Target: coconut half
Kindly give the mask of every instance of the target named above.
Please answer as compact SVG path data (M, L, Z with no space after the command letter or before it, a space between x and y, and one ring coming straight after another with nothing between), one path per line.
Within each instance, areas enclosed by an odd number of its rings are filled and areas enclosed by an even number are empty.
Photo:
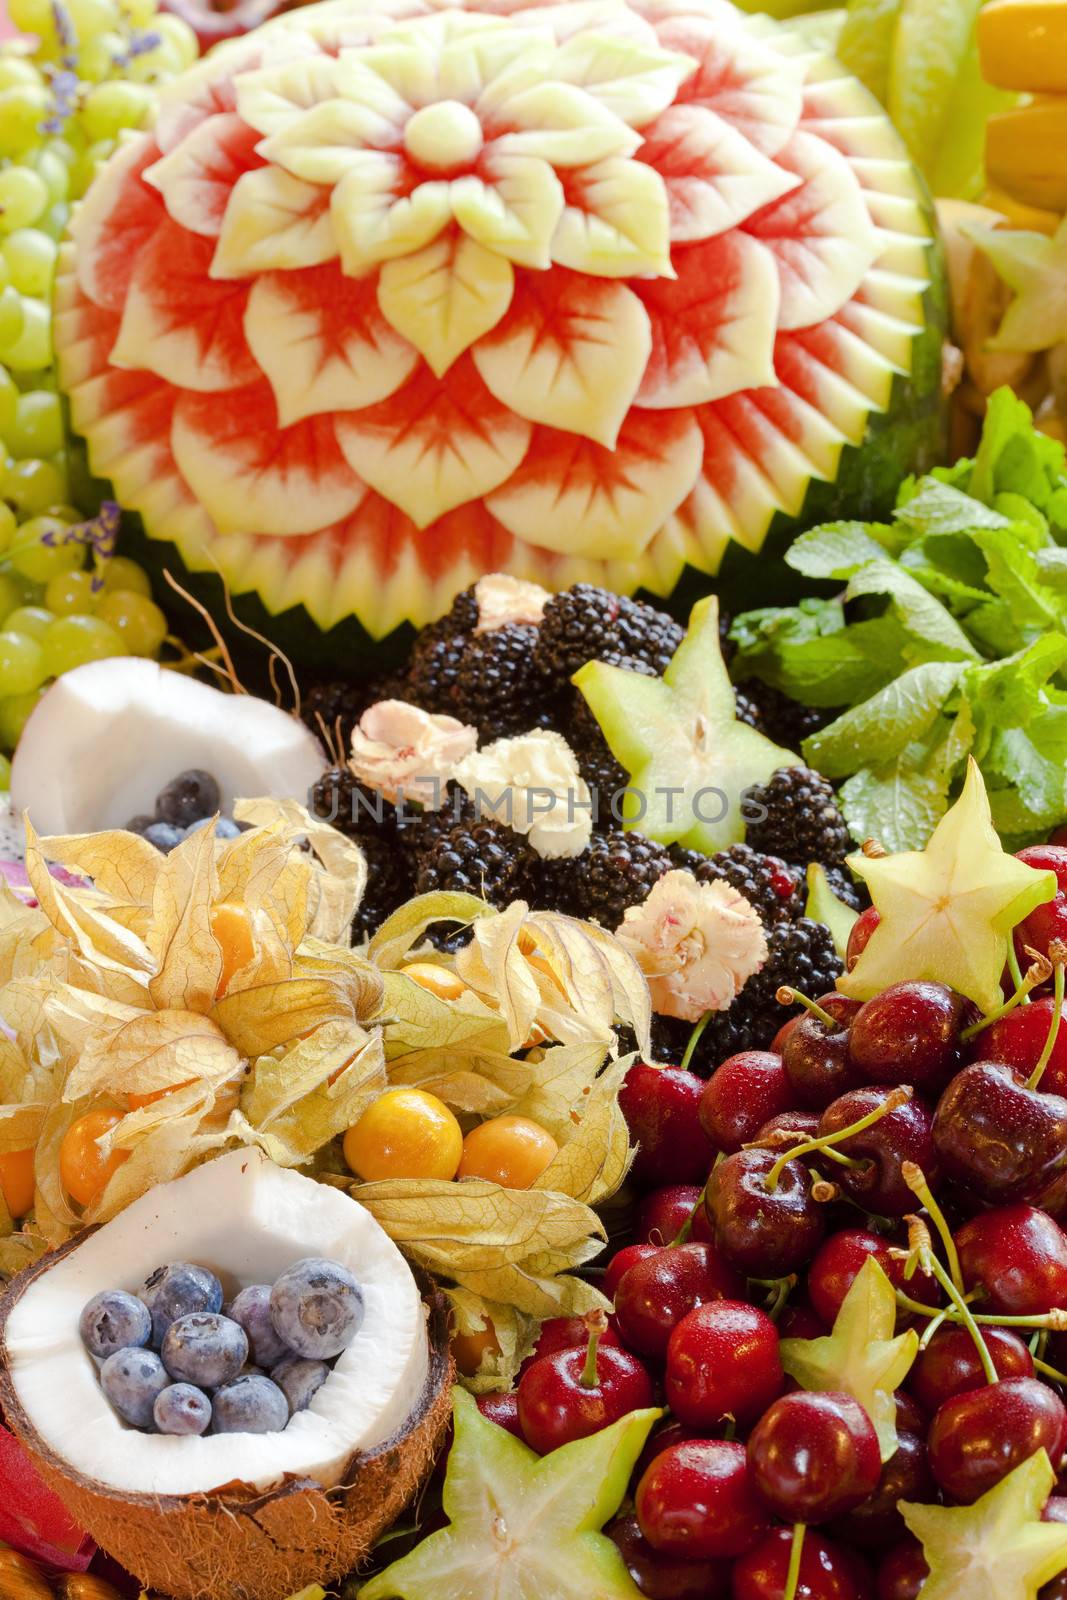
M57 679L28 718L12 762L10 793L15 816L27 810L38 833L49 835L122 828L135 814L152 813L158 792L175 776L193 767L209 771L220 785L223 810L230 811L236 798L267 797L296 799L302 805L327 764L320 742L299 719L263 700L247 695L230 694L142 658L112 658L80 666Z
M8 1423L80 1525L147 1587L175 1596L280 1600L312 1581L331 1581L356 1567L420 1486L449 1422L451 1374L447 1318L439 1297L425 1302L407 1262L370 1214L347 1194L276 1166L255 1150L229 1153L143 1196L105 1226L85 1232L14 1280L0 1303L0 1398ZM364 1324L310 1404L279 1434L182 1437L145 1434L127 1426L109 1406L79 1335L78 1316L87 1299L106 1286L137 1291L154 1267L175 1260L194 1260L218 1273L228 1299L250 1282L271 1282L295 1260L313 1253L348 1265L364 1288Z

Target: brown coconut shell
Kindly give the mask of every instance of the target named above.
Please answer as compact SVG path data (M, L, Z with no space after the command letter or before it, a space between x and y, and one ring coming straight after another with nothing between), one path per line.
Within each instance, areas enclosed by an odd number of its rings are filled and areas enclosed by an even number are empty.
M448 1430L454 1370L450 1348L447 1301L423 1275L417 1274L428 1312L429 1372L402 1428L384 1443L352 1455L340 1486L328 1491L309 1479L292 1479L265 1493L238 1482L210 1494L152 1496L115 1491L77 1472L42 1439L22 1407L7 1367L6 1318L29 1286L96 1230L87 1230L16 1277L0 1299L0 1405L8 1425L79 1526L85 1529L101 1548L151 1590L183 1600L284 1600L313 1581L328 1585L363 1564L380 1535L394 1523L425 1482Z

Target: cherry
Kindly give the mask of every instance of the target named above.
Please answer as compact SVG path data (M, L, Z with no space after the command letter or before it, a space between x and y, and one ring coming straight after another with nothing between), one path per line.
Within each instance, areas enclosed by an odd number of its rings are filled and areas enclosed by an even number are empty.
M979 1061L958 1072L940 1099L934 1118L933 1138L946 1175L990 1203L1027 1200L1054 1214L1067 1206L1067 1099L1029 1088L1010 1065Z
M694 1185L670 1185L646 1194L638 1208L635 1219L634 1232L637 1239L662 1246L670 1244L689 1221L701 1200L703 1189Z
M779 1338L774 1322L760 1309L737 1301L719 1300L696 1307L680 1321L669 1336L664 1390L672 1412L683 1424L695 1429L713 1429L731 1416L742 1426L758 1417L781 1392L785 1382L779 1354Z
M813 1176L804 1164L793 1159L782 1164L774 1189L767 1182L779 1163L778 1153L750 1147L725 1158L712 1172L705 1194L705 1205L716 1243L725 1259L746 1275L768 1278L785 1276L803 1266L814 1253L823 1238L826 1226L822 1206L813 1198Z
M674 1445L692 1440L695 1434L673 1418L662 1423L650 1434L636 1464L631 1479L633 1493L643 1474L656 1456Z
M780 1339L789 1338L797 1338L810 1339L824 1336L828 1331L828 1327L816 1313L812 1306L803 1299L790 1298L779 1316L777 1324Z
M933 1277L917 1271L906 1284L904 1278L905 1263L891 1254L891 1241L872 1231L858 1227L842 1229L827 1238L811 1261L807 1277L807 1290L815 1313L827 1327L832 1327L849 1289L868 1258L874 1256L894 1286L904 1288L910 1297L934 1306L941 1299L938 1287Z
M590 1313L587 1349L571 1348L538 1358L524 1373L518 1385L518 1410L523 1436L533 1449L544 1455L565 1444L597 1433L629 1412L653 1405L653 1383L646 1369L632 1354L612 1345L599 1345L607 1324L604 1312Z
M910 1433L925 1437L928 1421L926 1412L910 1394L903 1390L895 1390L894 1394L897 1429L899 1433Z
M852 1061L849 1050L850 1023L860 1008L860 1002L833 992L820 998L817 1005L834 1020L832 1029L815 1013L807 1013L799 1018L783 1049L783 1064L796 1097L803 1106L818 1110L823 1109L839 1096L865 1082L865 1075Z
M475 1398L480 1413L489 1420L525 1442L522 1426L519 1416L517 1394L513 1391L481 1394Z
M731 1559L753 1548L766 1531L770 1521L753 1488L743 1445L736 1442L699 1440L678 1444L658 1454L643 1476L636 1492L636 1512L643 1537L658 1551L691 1560L700 1561Z
M868 1550L884 1550L897 1543L906 1533L906 1526L898 1507L900 1501L929 1501L936 1498L936 1486L929 1465L925 1440L916 1434L898 1431L898 1448L883 1465L878 1485L867 1499L833 1524L832 1532L847 1543Z
M1056 1471L1067 1443L1067 1410L1051 1388L1034 1378L1011 1378L960 1394L942 1404L935 1415L928 1436L929 1462L939 1486L958 1503L972 1503L1038 1450L1044 1448Z
M921 1093L938 1094L960 1064L962 1049L959 1036L968 1010L964 998L942 984L926 981L895 983L862 1005L851 1022L848 1053L870 1083L910 1084Z
M1016 1069L1020 1076L1027 1078L1034 1069L1044 1049L1052 1021L1054 1002L1052 996L1042 996L1026 1004L1021 1004L978 1035L973 1046L982 1060L1006 1063ZM1061 1007L1061 1024L1041 1082L1042 1091L1061 1095L1067 1091L1067 1014L1067 1001Z
M834 1166L833 1177L845 1193L865 1209L881 1216L902 1217L916 1210L916 1197L903 1178L900 1165L907 1160L920 1167L932 1186L939 1176L931 1134L932 1116L924 1102L914 1095L890 1109L879 1120L834 1146L841 1153L862 1163L859 1167ZM894 1087L870 1087L851 1091L829 1104L819 1123L819 1136L836 1133L883 1107L890 1097L903 1091Z
M800 1018L801 1013L797 1013L784 1022L775 1035L769 1047L771 1053L781 1055L787 1040Z
M1067 847L1055 844L1046 844L1026 848L1017 852L1017 858L1039 871L1053 871L1057 881L1057 892L1053 899L1035 908L1014 930L1014 942L1021 963L1024 967L1028 959L1027 948L1047 957L1052 940L1067 941Z
M1002 1315L1039 1315L1067 1304L1067 1236L1051 1217L1034 1207L1022 1204L1001 1207L970 1219L954 1234L966 1288L984 1290L986 1308Z
M961 1326L943 1325L919 1354L907 1377L908 1390L931 1416L941 1405L957 1396L984 1387L987 1379L970 1331ZM986 1324L981 1330L982 1339L999 1378L1034 1377L1033 1357L1023 1340L1006 1328Z
M630 1176L637 1186L650 1188L668 1184L703 1184L716 1153L701 1123L700 1110L705 1082L690 1071L674 1067L658 1067L636 1062L628 1071L619 1094L619 1105L637 1150Z
M863 952L881 921L880 913L872 905L862 912L850 931L846 947L846 970L851 971L859 957Z
M760 1126L755 1142L768 1145L777 1140L780 1133L788 1133L793 1136L792 1143L800 1143L816 1136L819 1122L819 1112L793 1109L775 1115ZM788 1147L782 1144L782 1148Z
M608 1300L614 1301L618 1285L624 1275L637 1261L655 1254L661 1249L661 1245L645 1241L625 1246L616 1252L609 1262L600 1285L602 1292Z
M869 1416L853 1397L845 1393L796 1391L775 1401L754 1428L748 1442L748 1456L755 1486L770 1509L787 1522L819 1523L840 1517L866 1500L875 1491L882 1473L878 1438Z
M766 1120L791 1109L794 1101L794 1093L788 1079L780 1056L768 1051L749 1050L732 1056L723 1061L704 1088L700 1106L700 1119L706 1135L719 1150L730 1153L753 1141Z
M567 1350L580 1349L585 1353L589 1340L589 1329L586 1318L579 1316L548 1319L542 1323L537 1341L533 1350L520 1369L520 1376L539 1358ZM621 1343L616 1333L609 1326L600 1337L600 1345L621 1348Z
M661 1360L665 1357L671 1332L688 1312L709 1300L740 1299L743 1286L734 1269L724 1261L713 1244L689 1243L664 1249L635 1263L618 1283L615 1300L615 1322L621 1338L630 1349Z
M909 1536L879 1560L877 1582L877 1600L918 1600L923 1585L929 1574L929 1569L919 1541Z
M606 1528L605 1532L617 1546L632 1579L647 1600L718 1600L726 1594L724 1573L720 1564L707 1561L694 1561L662 1554L655 1550L642 1533L636 1515L620 1516Z
M866 1563L852 1551L809 1528L805 1533L795 1600L871 1600L872 1582ZM755 1549L736 1562L733 1573L732 1600L781 1600L785 1592L793 1535L789 1528L777 1528L765 1536Z

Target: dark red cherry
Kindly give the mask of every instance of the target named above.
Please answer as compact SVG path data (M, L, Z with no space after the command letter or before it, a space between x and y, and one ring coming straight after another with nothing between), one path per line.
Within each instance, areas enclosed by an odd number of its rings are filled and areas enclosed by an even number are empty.
M779 1158L774 1152L750 1147L726 1157L713 1171L706 1190L705 1204L719 1251L740 1273L761 1278L782 1277L804 1266L821 1243L826 1227L822 1206L814 1199L812 1174L800 1160L786 1161L772 1191L767 1181Z
M690 1243L665 1249L636 1263L620 1280L615 1295L615 1323L620 1336L628 1348L660 1360L665 1357L671 1333L684 1316L696 1306L718 1299L740 1299L743 1287L740 1278L712 1244Z
M589 1329L584 1317L577 1316L548 1319L542 1323L537 1341L531 1354L523 1364L523 1372L538 1359L567 1350L580 1349L584 1352L588 1346ZM600 1347L612 1346L621 1347L620 1340L610 1327L600 1335Z
M908 1389L927 1413L932 1416L941 1405L959 1395L984 1386L988 1382L973 1340L968 1330L961 1326L943 1325L919 1354L907 1377ZM986 1324L981 1330L983 1340L999 1378L1034 1377L1033 1359L1026 1344L1012 1330Z
M772 1041L769 1048L771 1053L781 1056L786 1042L799 1019L800 1013L792 1016L779 1028Z
M662 1245L645 1241L623 1247L613 1255L606 1268L600 1286L602 1292L608 1300L614 1301L618 1285L624 1275L637 1261L657 1253Z
M921 1094L936 1098L960 1063L962 1050L959 1036L967 1013L967 1002L959 994L941 984L926 980L894 984L863 1004L851 1022L849 1049L852 1059L870 1083L910 1084Z
M687 1442L698 1436L675 1419L668 1419L655 1428L648 1438L631 1476L631 1493L636 1492L636 1487L644 1473L657 1455L676 1444Z
M828 1325L818 1316L810 1303L794 1294L787 1302L778 1319L777 1324L780 1339L789 1338L797 1338L810 1339L824 1336L829 1330Z
M778 1151L789 1147L780 1135L788 1134L792 1136L792 1142L799 1144L816 1136L819 1120L819 1112L792 1109L769 1118L758 1130L755 1142L771 1145L772 1140Z
M603 1530L617 1546L632 1579L646 1600L724 1600L727 1593L727 1575L721 1563L708 1561L694 1561L660 1553L643 1537L636 1514L618 1517Z
M1026 1204L1000 1207L969 1219L955 1234L966 1288L984 1290L984 1308L1005 1315L1035 1315L1067 1305L1067 1236L1055 1221L1044 1212Z
M876 1600L919 1600L921 1589L930 1572L919 1541L909 1536L878 1560Z
M700 1202L703 1191L701 1187L688 1184L676 1184L652 1191L645 1196L638 1207L634 1224L634 1232L636 1240L661 1245L669 1245L689 1221Z
M872 1600L873 1583L869 1567L855 1552L809 1528L804 1535L796 1600ZM736 1562L733 1573L732 1600L782 1600L786 1587L793 1536L790 1528L777 1528L765 1536L756 1548Z
M944 1403L933 1417L928 1437L929 1461L936 1480L946 1494L959 1503L971 1504L1040 1448L1045 1450L1057 1471L1067 1443L1067 1410L1053 1390L1039 1380L1024 1377L1007 1379L965 1392Z
M752 1486L744 1446L736 1442L699 1440L676 1445L656 1456L641 1480L636 1493L636 1512L643 1535L657 1551L696 1561L728 1560L751 1550L767 1530L770 1520Z
M925 1102L916 1095L889 1110L868 1127L834 1146L839 1152L861 1163L858 1167L833 1166L833 1179L852 1200L869 1212L885 1217L902 1217L915 1211L917 1201L901 1174L902 1162L911 1162L920 1168L933 1188L938 1178L938 1164L931 1135L932 1115ZM892 1087L876 1086L854 1090L834 1101L823 1113L819 1126L819 1136L837 1133L883 1107L898 1090Z
M915 1434L898 1432L898 1449L882 1466L880 1481L873 1493L850 1512L833 1523L831 1532L848 1544L870 1551L887 1550L905 1536L907 1529L898 1507L900 1501L927 1502L936 1497L936 1486L928 1463L925 1439Z
M863 952L880 923L880 913L871 905L862 912L850 931L846 948L846 970L850 971Z
M903 1390L895 1390L894 1395L896 1411L896 1426L899 1433L912 1433L924 1438L928 1425L928 1417L925 1411L912 1396Z
M756 1419L781 1392L785 1381L779 1354L779 1337L774 1323L762 1310L741 1302L720 1299L700 1306L688 1313L672 1331L668 1345L665 1384L666 1399L674 1415L688 1428L712 1431L731 1416L742 1426Z
M772 1511L786 1522L819 1523L842 1517L874 1493L881 1476L880 1447L875 1429L866 1411L848 1393L795 1391L776 1400L753 1429L748 1442L749 1463L756 1489Z
M1045 844L1026 848L1017 852L1017 858L1038 871L1050 871L1054 873L1058 887L1054 898L1035 908L1014 930L1014 941L1020 963L1025 970L1028 960L1027 950L1032 949L1047 957L1050 943L1054 940L1067 941L1067 847L1054 844Z
M704 1088L700 1108L700 1119L706 1135L718 1150L730 1153L753 1141L767 1120L791 1108L795 1098L780 1056L771 1052L751 1050L736 1054L723 1061Z
M1067 1206L1067 1098L1031 1089L1012 1067L1003 1063L977 1062L956 1074L938 1103L933 1124L933 1138L946 1176L992 1205L1026 1200L1056 1215Z
M701 1124L700 1109L705 1082L690 1071L674 1067L660 1067L638 1062L629 1068L619 1094L619 1104L637 1152L629 1175L636 1185L649 1188L672 1184L704 1184L716 1152Z
M893 1241L870 1230L858 1227L842 1229L830 1235L819 1248L808 1269L807 1284L808 1294L816 1314L828 1327L832 1326L850 1288L867 1260L873 1255L894 1286L904 1289L910 1297L930 1305L939 1304L940 1292L935 1280L930 1276L917 1271L908 1282L904 1281L905 1263L892 1255Z
M1022 1004L991 1025L975 1038L972 1046L973 1058L1009 1064L1024 1080L1032 1073L1045 1047L1053 1015L1053 997L1042 996L1026 1004ZM1067 1024L1067 1001L1061 1005L1061 1024L1040 1085L1044 1093L1067 1094Z
M539 1358L524 1372L517 1389L519 1419L526 1442L541 1455L600 1431L630 1412L653 1405L653 1383L646 1369L631 1353L611 1345L598 1345L602 1329L591 1317L587 1349L566 1349Z
M518 1412L518 1402L516 1393L512 1391L481 1394L476 1397L476 1402L482 1415L518 1438L524 1440L522 1428Z
M833 1029L812 1013L802 1015L783 1049L783 1064L797 1100L806 1107L820 1111L841 1095L865 1082L865 1075L852 1061L849 1049L850 1025L861 1003L835 993L821 996L817 1004L835 1020Z

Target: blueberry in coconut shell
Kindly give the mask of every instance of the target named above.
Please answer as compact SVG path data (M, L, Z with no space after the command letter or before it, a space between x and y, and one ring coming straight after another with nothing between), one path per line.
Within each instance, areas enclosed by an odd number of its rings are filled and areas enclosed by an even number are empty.
M271 1314L275 1329L288 1346L297 1354L311 1360L327 1360L341 1353L355 1336L363 1322L364 1312L363 1294L354 1276L342 1264L320 1258L305 1258L292 1266L277 1279L271 1293Z

